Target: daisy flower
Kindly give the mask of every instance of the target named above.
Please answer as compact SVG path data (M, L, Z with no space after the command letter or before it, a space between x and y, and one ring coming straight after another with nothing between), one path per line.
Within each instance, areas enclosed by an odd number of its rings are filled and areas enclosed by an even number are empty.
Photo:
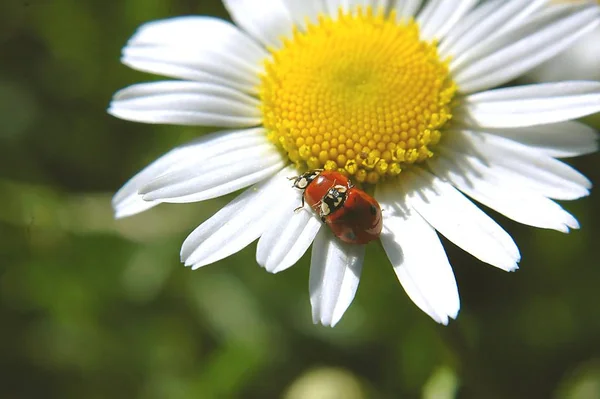
M588 195L591 182L560 159L596 151L596 132L573 119L600 111L600 81L574 81L499 88L562 51L600 23L600 8L593 3L557 4L549 0L492 0L479 3L474 0L394 0L223 0L235 24L211 17L191 16L156 21L142 25L124 47L122 61L132 68L176 79L131 85L115 94L108 111L118 118L145 123L213 126L225 128L170 151L133 177L113 198L116 217L130 216L165 202L183 203L207 200L246 188L239 196L194 230L180 249L182 262L194 269L219 261L258 240L256 261L269 272L276 273L293 266L312 244L309 290L314 322L333 327L341 318L357 292L366 246L340 242L309 208L294 213L303 193L292 187L288 178L313 169L337 170L374 195L383 211L383 230L379 239L403 288L414 303L436 321L445 324L458 313L460 305L455 278L438 233L483 262L510 272L516 269L521 255L511 236L474 204L472 199L520 223L565 232L579 227L577 220L552 200L569 200Z

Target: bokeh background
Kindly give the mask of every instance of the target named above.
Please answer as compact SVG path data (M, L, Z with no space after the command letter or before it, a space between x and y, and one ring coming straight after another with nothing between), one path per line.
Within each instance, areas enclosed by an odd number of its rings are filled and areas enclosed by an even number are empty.
M515 238L522 252L521 270L510 274L485 265L445 242L460 288L462 307L458 320L445 327L436 324L414 306L401 288L380 246L371 243L356 300L335 329L312 325L308 296L308 256L293 268L276 276L267 273L254 262L255 244L227 259L194 272L179 264L179 247L186 235L232 197L185 205L164 205L126 220L113 221L110 196L135 172L167 150L211 129L144 125L117 120L104 112L113 92L131 83L158 78L130 70L119 63L120 49L138 25L146 21L185 14L206 14L228 18L218 0L137 0L115 1L69 0L10 0L0 2L0 398L399 398L600 398L600 193L563 205L579 219L583 228L568 235L525 227L490 212ZM569 161L600 185L600 156L592 155ZM598 116L585 121L600 127Z

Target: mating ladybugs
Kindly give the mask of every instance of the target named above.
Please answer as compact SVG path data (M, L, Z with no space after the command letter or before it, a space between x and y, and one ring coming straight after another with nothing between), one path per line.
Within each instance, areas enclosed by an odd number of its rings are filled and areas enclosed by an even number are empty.
M378 238L382 229L382 217L380 207L376 200L365 192L352 185L351 181L346 177L338 172L333 171L313 170L294 178L293 186L304 191L303 193L301 209L305 202L318 214L323 222L327 224L336 237L347 243L356 244L365 244Z

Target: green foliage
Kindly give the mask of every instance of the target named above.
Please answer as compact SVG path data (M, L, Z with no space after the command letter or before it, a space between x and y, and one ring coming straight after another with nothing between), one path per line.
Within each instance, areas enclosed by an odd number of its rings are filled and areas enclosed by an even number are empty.
M227 16L218 1L142 1L102 2L67 0L4 1L0 5L0 167L0 369L0 398L209 398L216 397L355 398L438 397L491 398L600 398L600 353L599 260L600 204L597 196L564 205L580 219L583 228L568 235L522 227L494 214L520 244L523 258L519 272L508 274L486 266L446 243L458 280L463 306L458 320L446 327L437 325L411 303L399 285L381 247L371 244L356 301L336 329L312 325L308 298L308 256L290 270L273 277L255 264L255 244L222 262L193 272L179 264L178 249L184 237L230 198L185 205L164 205L138 216L115 222L110 207L110 196L133 173L167 149L209 130L205 129L143 125L117 120L104 112L112 94L122 86L153 78L127 69L118 62L121 47L140 23L173 15L204 14ZM597 154L572 161L595 182L600 181Z

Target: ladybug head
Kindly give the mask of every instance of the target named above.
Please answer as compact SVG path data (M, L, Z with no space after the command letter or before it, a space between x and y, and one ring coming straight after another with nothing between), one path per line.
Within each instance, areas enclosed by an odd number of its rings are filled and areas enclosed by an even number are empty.
M347 187L342 185L336 185L330 188L327 193L323 198L321 203L320 212L320 216L324 217L332 213L343 206L343 204L346 198L347 191Z
M294 178L293 187L298 189L305 190L312 181L317 178L322 171L322 169L316 169L304 173Z

